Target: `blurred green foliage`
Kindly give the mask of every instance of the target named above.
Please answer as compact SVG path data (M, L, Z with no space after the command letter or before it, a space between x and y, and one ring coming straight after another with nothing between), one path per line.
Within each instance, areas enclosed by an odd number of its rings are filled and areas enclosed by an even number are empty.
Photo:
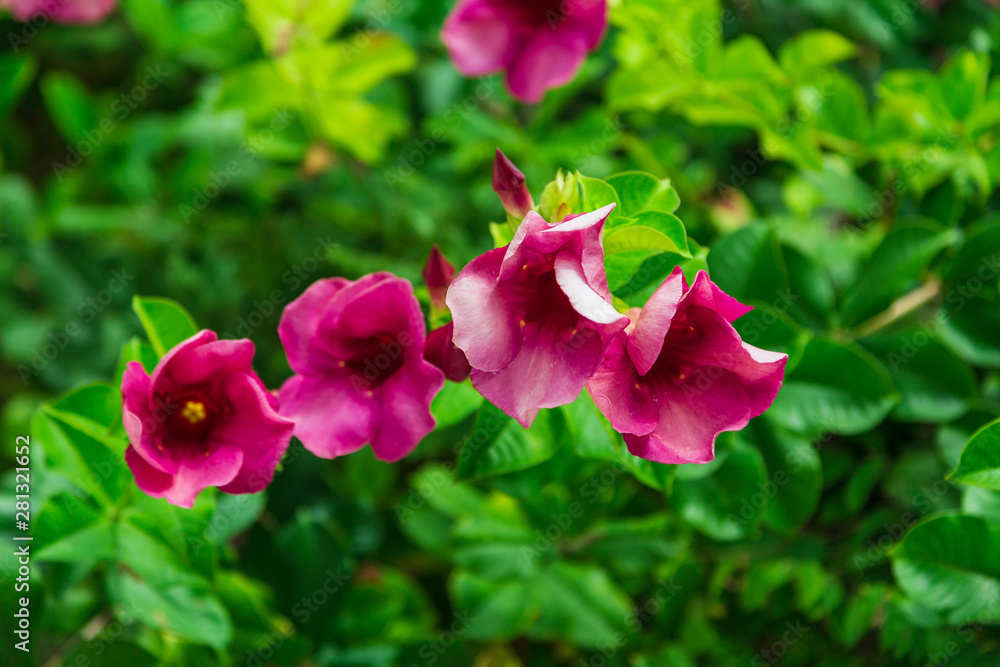
M574 82L531 109L512 102L497 77L466 81L453 69L437 36L450 1L125 0L118 14L94 27L0 23L9 46L0 56L0 419L4 465L0 541L12 545L17 435L31 435L32 654L17 652L6 624L1 646L10 665L604 666L993 666L1000 654L1000 280L996 186L1000 176L1000 86L990 67L1000 52L1000 18L986 2L954 0L933 11L914 0L732 0L622 0L611 3L611 32ZM616 306L641 306L674 266L708 270L721 288L757 309L735 324L747 342L791 355L785 385L772 409L742 432L720 437L716 462L703 466L664 466L632 457L586 396L521 430L467 385L448 385L433 405L439 428L399 465L377 463L370 451L322 462L294 442L271 488L255 497L205 493L189 512L142 495L124 465L118 382L127 359L148 365L197 326L256 341L256 367L271 387L289 373L275 332L281 308L316 278L389 269L413 281L434 242L458 265L505 240L502 209L490 189L490 166L498 145L522 168L546 217L617 202L604 242ZM0 556L0 600L14 610L16 560Z

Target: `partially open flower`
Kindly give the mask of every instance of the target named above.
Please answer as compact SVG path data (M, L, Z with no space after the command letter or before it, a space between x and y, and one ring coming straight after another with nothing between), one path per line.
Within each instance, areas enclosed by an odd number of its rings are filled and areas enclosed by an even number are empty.
M341 278L319 280L285 308L278 330L294 375L280 388L281 412L295 421L295 434L310 451L326 459L348 454L370 443L378 459L391 462L405 457L436 424L430 413L431 401L444 385L444 373L424 359L425 331L424 318L409 282L384 271L364 277L354 282Z
M505 210L512 217L520 221L534 206L533 199L527 186L525 175L497 148L495 156L493 175L493 189L500 198Z
M539 102L547 90L564 85L573 79L588 53L600 44L607 26L606 0L459 0L446 22L441 35L457 68L466 76L480 76L503 70L507 72L507 84L513 95L526 102Z
M216 485L223 492L235 494L259 492L268 485L289 444L292 434L292 422L278 415L276 398L269 393L251 367L255 346L248 340L217 340L215 332L203 331L178 345L162 358L150 377L139 362L129 362L122 380L123 422L131 444L126 451L126 460L140 488L150 496L166 498L171 504L191 508L198 494L206 488Z
M740 430L770 406L782 385L788 355L763 350L743 342L730 323L752 310L720 290L705 273L700 271L690 289L679 266L653 295L642 310L632 309L627 334L615 340L588 386L595 403L617 431L622 432L631 454L660 463L705 463L714 459L714 443L720 432Z
M550 225L536 213L529 212L509 245L480 255L459 273L449 290L448 303L454 318L454 343L465 352L473 369L471 376L474 386L489 400L527 428L540 410L573 402L595 370L611 340L624 329L629 320L611 305L601 240L603 225L614 204L593 212Z
M442 370L447 378L454 382L462 382L470 376L471 367L465 354L462 350L456 347L453 341L454 322L449 323L430 332L428 336L425 348L425 359Z
M118 4L118 0L0 0L0 7L9 9L17 21L25 22L43 16L57 23L74 24L87 24L101 21L115 10Z
M446 309L446 304L445 300L448 289L455 275L456 269L444 256L437 245L434 245L422 272L422 276L429 291L432 306L435 310L442 311Z

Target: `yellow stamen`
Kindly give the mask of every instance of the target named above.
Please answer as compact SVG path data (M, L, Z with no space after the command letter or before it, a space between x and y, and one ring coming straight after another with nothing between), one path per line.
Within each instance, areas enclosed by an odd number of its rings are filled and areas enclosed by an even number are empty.
M180 415L193 425L204 421L207 417L207 412L204 403L198 401L189 400L185 404Z

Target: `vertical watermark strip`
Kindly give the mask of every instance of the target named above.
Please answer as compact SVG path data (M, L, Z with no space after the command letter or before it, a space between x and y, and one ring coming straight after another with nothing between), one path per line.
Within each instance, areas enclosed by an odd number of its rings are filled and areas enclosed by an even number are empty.
M29 644L30 638L30 598L27 594L30 589L30 542L33 538L27 535L30 527L30 436L17 436L15 444L15 462L17 466L15 470L15 527L21 533L14 536L14 551L18 564L17 576L15 580L15 592L26 594L18 598L16 609L13 614L15 620L14 633L19 641L14 644L16 648L25 652L30 652Z

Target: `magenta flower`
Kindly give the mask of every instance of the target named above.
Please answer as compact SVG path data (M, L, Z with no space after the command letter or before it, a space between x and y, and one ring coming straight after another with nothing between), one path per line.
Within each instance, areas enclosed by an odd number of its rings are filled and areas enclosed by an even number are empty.
M610 301L600 234L613 204L599 210L550 225L534 211L526 215L510 245L482 254L461 271L451 286L447 301L454 318L454 343L465 352L472 367L472 383L487 399L528 428L541 408L557 407L573 401L596 369L612 339L628 325L628 318L615 310Z
M640 311L633 309L627 335L615 340L588 387L596 405L623 436L631 454L660 463L705 463L714 459L714 442L721 432L739 430L770 406L782 385L787 355L763 350L744 343L730 323L752 310L726 294L701 271L690 288L678 266Z
M122 380L123 422L131 444L126 451L125 457L140 489L152 497L163 498L177 506L190 508L201 491L213 485L230 494L256 493L268 485L291 440L293 424L277 414L277 402L251 368L254 346L250 340L218 340L214 332L205 330L179 344L162 358L150 377L139 362L129 362Z
M118 0L0 0L0 6L10 10L16 20L23 22L43 16L57 23L74 24L86 24L99 22L114 11L118 4Z
M471 370L468 360L464 352L455 346L453 339L454 323L451 322L429 333L427 338L424 355L426 360L443 371L447 379L456 382L462 382L469 377Z
M606 0L459 0L443 26L442 38L457 68L466 76L481 76L502 70L506 71L508 87L513 95L526 102L536 103L542 99L546 90L564 85L573 79L588 53L600 44L607 26Z
M527 187L525 175L498 149L496 150L493 174L493 189L500 198L506 212L518 220L522 219L534 206L533 199Z
M444 385L443 372L424 360L425 322L411 284L391 274L383 272L368 275L354 282L341 278L319 280L285 308L278 331L294 374L280 389L281 413L295 421L295 434L310 451L324 459L349 454L370 443L377 458L386 462L404 458L436 425L429 408L433 398Z
M434 245L422 272L423 279L428 288L432 306L435 310L446 310L445 299L448 288L454 277L456 269L445 257L438 246Z

